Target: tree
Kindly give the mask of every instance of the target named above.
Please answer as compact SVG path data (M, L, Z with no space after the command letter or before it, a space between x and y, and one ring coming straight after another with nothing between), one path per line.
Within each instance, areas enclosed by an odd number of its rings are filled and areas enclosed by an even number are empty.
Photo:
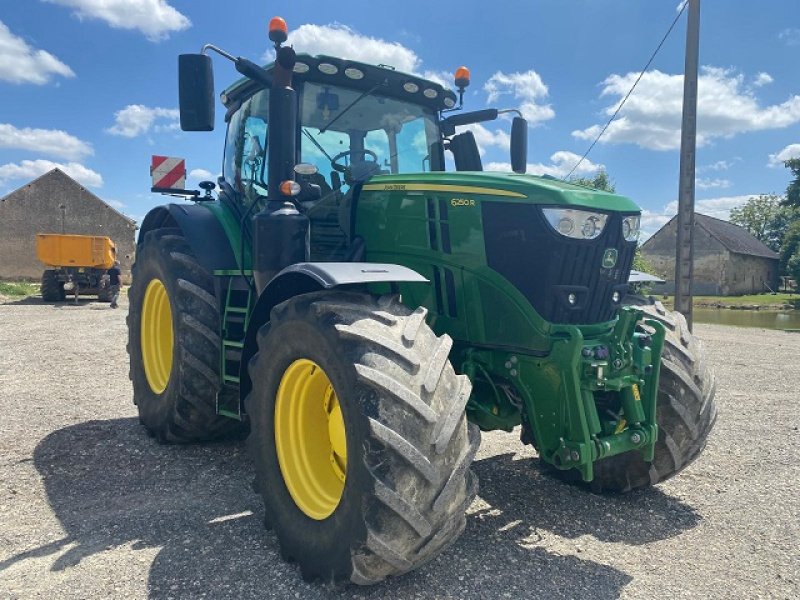
M775 251L779 250L784 232L793 212L791 208L781 206L783 200L775 194L763 194L756 197L751 197L743 206L732 209L730 213L730 222L745 228L754 236Z
M794 279L796 286L800 286L800 250L789 259L787 266L787 271L790 276ZM797 287L794 289L798 289Z
M793 179L789 184L786 191L786 196L783 202L784 205L793 207L800 208L800 158L793 158L784 162L784 165L792 171Z
M609 177L605 170L600 170L595 176L594 178L576 177L570 179L570 183L593 188L611 193L615 193L615 184Z
M800 219L797 219L789 225L783 238L780 250L780 266L781 272L786 273L789 269L789 263L792 258L800 254Z

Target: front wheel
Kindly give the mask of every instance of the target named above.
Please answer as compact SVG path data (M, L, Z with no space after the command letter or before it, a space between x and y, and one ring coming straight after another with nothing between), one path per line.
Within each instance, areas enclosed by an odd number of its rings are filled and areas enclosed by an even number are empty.
M547 472L567 482L589 487L593 491L619 493L653 485L673 477L694 461L702 452L716 421L717 412L714 398L716 386L714 374L706 360L701 342L689 331L685 318L679 313L666 310L660 302L636 306L645 313L643 318L658 320L665 326L666 334L662 357L657 402L657 421L659 433L655 448L654 459L651 463L645 462L639 452L633 451L599 460L594 464L594 480L585 484L575 470L561 471L548 465L544 467ZM640 330L647 330L646 325L639 323Z
M425 323L426 309L409 310L393 297L375 298L369 295L339 292L320 292L299 296L277 306L258 336L258 352L249 365L253 387L246 403L251 422L250 445L256 467L257 487L266 505L266 521L276 532L284 559L298 562L304 578L371 584L418 567L456 539L465 527L465 510L477 492L477 480L469 469L480 442L479 430L465 421L465 406L472 388L467 376L456 375L448 359L452 342L448 336L436 337Z
M43 273L41 283L41 295L44 302L55 302L64 301L66 297L66 293L64 289L63 282L58 281L58 274L56 270L47 269Z

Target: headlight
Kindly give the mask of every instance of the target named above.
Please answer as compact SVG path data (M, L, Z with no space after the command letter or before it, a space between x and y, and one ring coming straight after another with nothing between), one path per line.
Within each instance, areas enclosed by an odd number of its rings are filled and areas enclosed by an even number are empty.
M564 236L577 239L595 239L601 234L609 216L605 214L573 209L551 208L543 208L543 213L548 222L555 231Z
M623 218L622 225L622 232L623 236L626 241L635 241L639 238L640 224L640 215L635 215L633 216L628 216Z

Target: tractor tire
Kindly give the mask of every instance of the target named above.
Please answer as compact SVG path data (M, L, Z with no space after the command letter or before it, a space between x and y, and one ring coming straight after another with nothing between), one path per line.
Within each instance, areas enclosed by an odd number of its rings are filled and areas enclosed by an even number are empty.
M43 272L41 283L41 296L43 301L48 302L55 302L64 301L66 297L66 293L63 286L63 283L58 281L57 276L57 271L48 269Z
M127 319L129 336L130 376L140 420L150 435L163 443L186 443L216 440L229 437L242 430L243 423L216 414L216 397L220 387L221 342L219 334L219 310L211 275L197 262L179 229L148 231L137 253L129 295L130 305Z
M630 452L597 461L594 465L594 480L585 484L575 470L563 471L547 465L546 471L563 480L581 485L596 493L622 493L660 483L679 473L696 459L703 450L716 421L717 411L714 398L716 389L715 375L705 360L702 344L689 330L685 318L679 313L667 310L660 302L636 302L647 318L661 322L667 328L662 356L657 403L657 419L659 434L652 463L646 463L639 452ZM646 330L646 326L641 322L638 328Z
M469 378L455 373L448 359L452 341L447 335L437 337L425 323L426 309L408 310L395 296L375 297L365 294L333 291L303 294L276 306L258 335L258 352L248 364L253 387L246 404L251 423L250 446L256 469L255 488L265 502L267 527L275 530L284 560L298 562L304 579L370 585L421 566L458 538L466 525L465 512L477 492L477 479L469 468L480 443L480 431L466 422L465 407L471 391Z
M113 297L113 293L111 287L108 276L103 276L98 284L98 289L97 294L99 302L111 302Z

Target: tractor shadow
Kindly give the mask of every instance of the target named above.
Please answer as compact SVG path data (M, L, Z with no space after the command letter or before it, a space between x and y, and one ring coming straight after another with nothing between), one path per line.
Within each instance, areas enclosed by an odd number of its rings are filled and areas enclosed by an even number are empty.
M595 598L617 598L632 577L616 568L576 556L556 554L537 545L537 531L548 530L570 537L589 532L601 539L638 544L674 534L689 527L688 509L678 508L663 494L651 492L638 500L610 502L532 475L529 463L503 455L476 462L476 470L482 479L481 500L492 506L489 510L479 501L471 508L464 536L431 563L410 574L371 588L335 587L303 581L296 567L281 560L275 535L263 529L261 501L250 489L253 473L243 442L190 446L161 446L147 436L135 418L81 423L55 431L39 442L32 458L44 484L49 504L66 533L60 540L18 554L0 562L0 571L33 557L52 557L50 571L61 572L81 563L82 559L127 545L132 549L159 548L147 575L150 598L238 597L243 598L399 598L457 598L530 597L532 589L541 598L574 598L590 590ZM126 554L115 554L115 563L133 554L123 549ZM610 512L625 520L617 523L606 514ZM648 529L647 533L633 535L636 529Z
M563 538L574 539L587 535L600 541L637 546L673 537L700 525L701 517L693 507L663 492L657 486L622 494L598 495L562 482L542 472L537 465L537 459L525 458L516 460L510 452L474 462L473 469L480 478L480 496L492 509L481 510L472 517L478 520L501 520L524 531L523 537L531 536L535 539L542 532L550 532Z

